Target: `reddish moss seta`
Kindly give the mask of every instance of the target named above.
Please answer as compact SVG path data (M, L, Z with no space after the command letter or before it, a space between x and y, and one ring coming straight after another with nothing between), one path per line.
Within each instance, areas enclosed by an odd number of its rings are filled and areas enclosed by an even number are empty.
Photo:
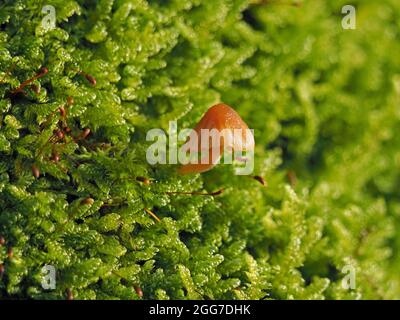
M93 78L93 76L82 71L78 72L86 78L86 79L91 85L95 86L97 82L95 78L94 76Z
M62 130L56 130L55 129L54 134L57 138L61 140L62 139L63 139L65 135L64 134Z
M287 173L287 177L291 186L294 187L296 187L297 183L297 178L296 174L293 170L289 170Z
M136 180L143 183L145 185L150 185L151 183L150 179L149 179L145 177L140 176L136 177Z
M69 300L73 300L74 298L72 290L69 288L67 288L66 291L66 299Z
M63 106L59 108L59 112L61 117L64 118L66 115L66 111L64 107Z
M71 106L72 105L74 104L74 98L70 96L68 96L67 99L67 105Z
M40 175L40 172L38 168L35 164L33 164L31 170L32 168L32 173L35 178L38 179Z
M38 73L33 77L25 81L17 88L12 91L11 94L14 95L20 92L22 92L25 87L41 77L42 77L48 73L48 69L46 67L42 67L40 70L40 72Z
M76 142L80 140L84 140L85 139L90 135L91 131L89 128L86 128L75 138Z
M51 159L53 160L51 161L58 162L60 161L60 157L58 153L57 152L53 152L52 157Z
M14 255L14 252L12 247L9 247L7 251L7 255L9 259L12 259Z
M92 131L88 128L85 128L81 135L81 139L86 139L87 137L91 132Z
M97 82L95 78L92 76L88 74L86 74L85 77L90 83L91 84L94 86L95 86Z
M260 176L253 176L252 178L257 181L264 186L266 186L266 182L264 178Z
M135 286L135 291L137 295L141 298L143 297L143 293L142 289L138 286Z

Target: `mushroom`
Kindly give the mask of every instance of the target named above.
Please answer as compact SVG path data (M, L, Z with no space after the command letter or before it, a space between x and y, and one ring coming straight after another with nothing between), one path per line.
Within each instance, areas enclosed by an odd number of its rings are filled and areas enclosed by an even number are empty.
M221 103L213 106L207 111L196 126L191 132L183 149L190 150L200 151L201 160L196 163L192 161L181 166L178 171L181 174L199 173L207 171L211 169L218 163L225 151L234 152L253 151L255 146L254 137L247 125L241 118L237 112L227 105Z

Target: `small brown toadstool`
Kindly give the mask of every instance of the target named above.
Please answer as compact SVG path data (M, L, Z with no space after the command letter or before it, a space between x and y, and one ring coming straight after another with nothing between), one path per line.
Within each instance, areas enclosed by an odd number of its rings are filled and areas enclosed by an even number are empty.
M213 168L219 161L225 151L235 152L240 151L249 151L254 150L255 143L253 135L247 125L242 119L237 112L227 105L221 103L213 106L206 112L189 136L186 146L187 149L200 151L200 155L205 152L205 156L201 155L201 159L196 163L190 162L181 166L178 171L181 174L199 173L207 171Z

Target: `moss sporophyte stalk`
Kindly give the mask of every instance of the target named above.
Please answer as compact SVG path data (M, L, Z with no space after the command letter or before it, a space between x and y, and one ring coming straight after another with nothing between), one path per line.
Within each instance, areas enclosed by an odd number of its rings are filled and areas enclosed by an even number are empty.
M163 1L110 0L104 1L70 0L3 0L0 4L0 299L400 299L400 207L399 203L400 173L400 64L399 1L353 1L351 11L343 1L291 1L203 0ZM146 154L158 141L145 138L153 128L164 134L166 163L149 163ZM180 155L192 153L199 163L179 162L180 147L193 146ZM232 129L227 135L201 137L201 129L218 129L218 134L223 128ZM183 134L179 139L180 129L191 129L199 135L197 140ZM235 135L234 129L252 129L251 135ZM247 175L238 175L237 169L250 165ZM177 130L177 139L169 131L171 122ZM225 151L230 155L231 163L223 163ZM177 161L171 164L170 151Z

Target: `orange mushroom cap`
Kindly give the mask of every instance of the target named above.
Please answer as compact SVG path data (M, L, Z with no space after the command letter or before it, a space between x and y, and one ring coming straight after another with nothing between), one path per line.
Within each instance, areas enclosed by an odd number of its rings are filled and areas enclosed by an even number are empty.
M255 145L254 137L247 125L242 119L237 112L225 104L221 103L213 106L206 112L189 136L187 144L196 150L203 150L208 149L208 159L207 163L189 163L181 166L178 171L180 174L199 173L207 171L214 167L221 157L224 150L235 151L246 151L253 150ZM202 129L217 130L220 134L220 140L217 146L211 145L214 141L210 138L209 143L205 145L202 139Z

